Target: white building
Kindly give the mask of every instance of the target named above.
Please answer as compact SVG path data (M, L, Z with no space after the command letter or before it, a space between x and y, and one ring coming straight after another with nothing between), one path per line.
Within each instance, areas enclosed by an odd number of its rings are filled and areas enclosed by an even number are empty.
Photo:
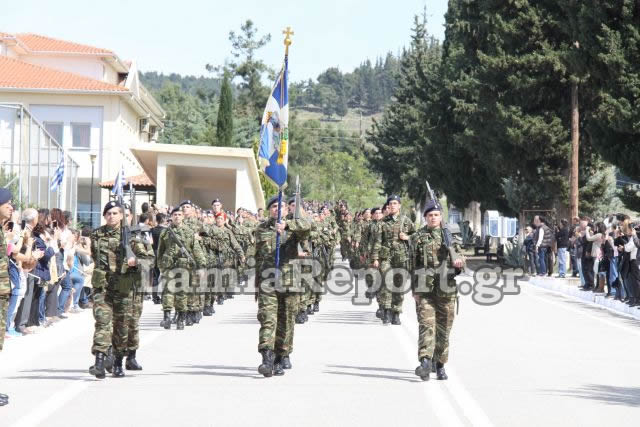
M162 121L165 114L160 106L140 83L135 63L123 61L111 51L33 34L12 34L0 33L0 103L16 103L24 105L45 128L63 147L73 160L79 164L78 175L77 209L81 219L85 219L89 211L100 212L102 206L109 198L108 192L101 192L95 184L93 190L94 205L90 207L92 169L91 158L95 157L94 174L94 184L107 179L113 179L122 165L126 175L137 175L144 172L129 149L132 145L153 142L163 126ZM2 117L6 129L12 129L11 117L6 114Z

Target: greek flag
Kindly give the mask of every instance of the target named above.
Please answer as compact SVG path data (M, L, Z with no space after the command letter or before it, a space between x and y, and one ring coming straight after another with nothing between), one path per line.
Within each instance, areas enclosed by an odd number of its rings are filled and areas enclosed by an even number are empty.
M285 55L284 64L274 85L263 115L261 127L261 137L258 155L264 175L281 189L286 184L287 178L288 156L288 115L289 111L288 100L288 55Z
M64 170L65 156L63 152L60 162L53 175L51 179L50 186L50 191L54 191L58 189L62 184L64 176Z
M115 180L114 185L111 191L121 200L122 200L123 194L123 188L125 179L124 174L124 169L123 164Z

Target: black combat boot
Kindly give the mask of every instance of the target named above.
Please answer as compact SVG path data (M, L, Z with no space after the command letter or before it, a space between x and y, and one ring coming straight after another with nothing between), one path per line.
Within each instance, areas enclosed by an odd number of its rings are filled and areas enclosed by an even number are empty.
M127 356L125 366L126 370L134 370L138 371L142 369L141 365L139 365L136 359L136 350L133 350L129 351Z
M396 312L393 312L392 317L392 321L390 322L394 325L401 325L400 317L400 313Z
M114 356L112 347L110 346L107 351L105 358L104 364L105 368L108 373L112 373L114 361Z
M196 311L194 312L193 313L194 323L198 325L201 319L201 315L200 311Z
M106 375L105 370L104 364L105 354L100 352L96 353L95 363L89 370L90 374L94 376L99 379L104 379Z
M282 357L278 355L275 358L273 368L273 375L276 376L281 376L285 374L282 364Z
M272 350L261 350L260 352L262 356L262 362L258 368L258 372L265 377L271 377L273 374L273 367L274 355Z
M179 312L177 316L177 320L176 322L177 326L177 330L184 330L185 324L185 312Z
M434 357L431 362L431 371L432 373L436 373L437 369L437 364L440 362L436 362L435 357Z
M415 375L419 377L424 381L428 381L430 377L430 374L432 370L431 361L428 357L424 357L420 360L420 364L415 370Z
M444 366L444 364L438 362L436 368L437 379L440 380L447 380L448 378Z
M376 312L376 316L378 319L382 319L384 314L384 309L380 308L378 308Z
M291 369L292 367L291 361L289 356L282 356L281 359L281 365L283 369Z
M123 359L122 355L116 355L114 359L113 370L112 376L115 378L120 378L125 376L122 365Z
M319 302L315 302L313 306L313 311L315 312L319 312Z
M159 323L161 324L159 325L165 329L170 329L171 327L172 322L171 317L171 311L169 310L165 311L164 310L164 315L163 320Z
M204 307L203 312L203 316L212 316L211 306L207 306L209 305L205 306Z
M191 326L194 324L192 311L188 311L186 312L186 316L185 325L187 326Z
M313 309L313 305L308 305L306 310L306 314L309 315L313 315L314 313Z
M308 315L307 315L306 311L303 311L303 321L306 323L309 319Z
M8 405L9 401L9 396L5 394L0 393L0 407Z
M217 304L219 305L223 305L224 301L224 297L221 295L217 297Z
M295 323L298 324L303 324L304 322L304 318L301 311L296 315L295 319Z
M177 309L174 313L174 315L171 322L173 324L177 324L178 313Z
M390 309L384 309L384 313L382 319L382 323L385 325L387 325L391 323L392 317L392 313Z

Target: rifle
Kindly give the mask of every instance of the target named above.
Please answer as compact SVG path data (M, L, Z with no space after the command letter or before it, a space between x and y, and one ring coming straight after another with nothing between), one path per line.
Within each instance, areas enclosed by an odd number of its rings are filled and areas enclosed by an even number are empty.
M169 226L168 228L167 226L167 231L172 239L178 246L180 250L180 253L194 266L196 266L196 263L193 257L186 248L183 243L178 238L173 230L171 226Z
M127 222L126 215L126 211L122 194L122 192L119 192L119 202L123 210L123 214L121 222L121 236L120 245L123 257L123 261L121 269L121 273L125 274L128 268L128 260L131 258L136 258L131 248L130 244L131 232L130 227ZM130 189L132 184L130 183Z

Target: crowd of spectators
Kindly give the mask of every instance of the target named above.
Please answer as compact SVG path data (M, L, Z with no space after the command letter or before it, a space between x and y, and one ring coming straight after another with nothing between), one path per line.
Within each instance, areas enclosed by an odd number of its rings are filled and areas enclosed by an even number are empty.
M633 223L628 215L620 214L609 216L599 222L587 217L572 219L571 224L567 219L563 219L557 224L553 224L541 215L537 215L526 229L523 248L526 254L526 268L528 274L544 277L551 277L557 264L557 278L564 278L569 274L580 281L580 288L585 291L602 293L609 298L614 298L634 307L640 308L640 272L638 259L640 244L640 224Z

